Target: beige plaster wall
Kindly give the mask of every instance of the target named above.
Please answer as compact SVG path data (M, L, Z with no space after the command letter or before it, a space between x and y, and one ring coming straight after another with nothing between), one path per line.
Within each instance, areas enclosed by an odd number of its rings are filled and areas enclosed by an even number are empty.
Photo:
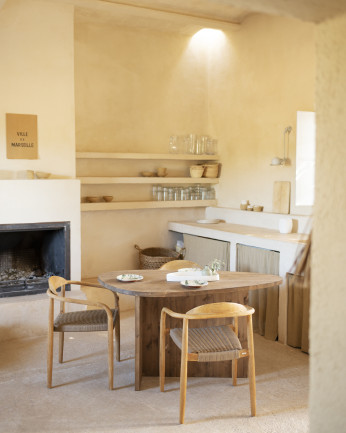
M92 151L97 147L100 151L151 152L168 152L168 139L171 134L208 133L206 69L204 58L199 52L189 49L188 45L190 38L184 35L139 28L121 27L116 23L105 19L90 18L77 8L75 17L76 119L76 137L77 149Z
M345 217L346 205L345 187L346 181L345 163L346 159L345 137L346 133L345 111L346 91L346 49L345 45L346 31L346 14L335 19L319 25L317 29L317 89L316 94L317 122L316 192L312 264L312 283L310 333L311 366L310 373L310 418L311 432L315 433L334 432L345 431L346 370L345 365L346 347L345 338L346 286L344 269L346 260L346 221Z
M223 164L221 181L218 192L219 206L238 208L242 199L248 199L252 203L264 205L264 210L270 212L272 208L273 181L290 181L292 194L291 213L311 212L311 209L298 209L294 206L295 194L295 164L296 114L298 110L315 111L314 95L315 83L315 33L313 25L292 19L260 15L253 15L244 21L237 32L228 33L223 55L217 54L217 58L212 54L210 58L209 89L209 119L211 132L219 138L221 160ZM283 131L288 124L294 128L290 136L289 153L292 163L290 167L271 167L270 162L274 156L283 157Z
M0 11L0 56L1 60L0 77L0 169L1 177L21 175L17 172L27 169L50 172L57 175L75 176L74 102L73 23L73 7L70 5L28 0L8 0ZM5 113L37 114L38 118L38 140L39 158L35 160L6 160L6 138Z

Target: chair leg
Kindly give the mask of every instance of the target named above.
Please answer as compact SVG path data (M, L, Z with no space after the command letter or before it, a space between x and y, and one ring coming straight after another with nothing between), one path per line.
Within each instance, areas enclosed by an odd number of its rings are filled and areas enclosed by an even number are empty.
M233 359L232 362L232 380L233 386L236 386L237 384L237 371L238 361L237 359Z
M188 319L184 319L183 324L182 347L181 360L180 383L180 423L183 424L185 415L186 395L187 380L188 346Z
M232 361L232 378L233 386L236 386L237 384L237 373L238 361L239 360L235 359L233 360ZM239 326L238 317L234 317L233 320L234 331L237 337L238 337L238 332Z
M52 378L53 358L53 344L54 332L53 327L54 303L53 299L50 299L49 312L48 333L47 359L47 387L50 388L52 387Z
M64 341L64 332L59 332L59 363L63 363L63 359Z
M251 415L256 417L256 394L255 371L254 347L253 337L252 316L247 316L247 334L249 354L249 368L248 372L249 378L250 395L251 409Z
M115 343L116 359L119 363L120 361L120 312L118 309L118 311L115 323Z
M165 360L166 338L166 324L165 326L166 318L166 314L163 310L161 313L160 326L160 339L159 360L159 365L160 387L160 391L162 392L164 391L165 377Z
M113 336L113 320L112 318L108 318L108 371L109 385L109 389L112 390L113 388L113 378L114 374L113 371L114 357Z

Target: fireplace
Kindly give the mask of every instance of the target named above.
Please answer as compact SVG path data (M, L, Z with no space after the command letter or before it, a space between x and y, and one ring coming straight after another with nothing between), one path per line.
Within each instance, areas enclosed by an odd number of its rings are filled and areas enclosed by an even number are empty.
M58 275L70 280L70 221L64 221L62 222L32 223L24 224L0 224L0 298L44 293L48 287L48 278L52 275Z

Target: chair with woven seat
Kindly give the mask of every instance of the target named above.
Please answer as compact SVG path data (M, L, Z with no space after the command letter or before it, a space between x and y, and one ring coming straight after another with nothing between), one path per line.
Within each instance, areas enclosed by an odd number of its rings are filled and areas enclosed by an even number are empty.
M113 345L113 329L115 330L116 346L116 359L120 362L120 322L118 298L115 292L115 308L111 309L105 304L88 300L66 297L66 285L74 285L94 287L101 287L98 285L77 281L70 281L58 276L53 276L49 278L49 287L46 294L50 297L49 311L48 332L47 380L47 387L52 388L53 350L54 331L59 333L59 363L63 363L64 335L65 332L83 332L108 331L108 371L109 389L113 389L113 368L114 358L113 354L114 350ZM65 305L66 303L83 305L96 308L97 309L82 310L70 312L65 312ZM60 303L60 312L54 320L54 305L56 300Z
M196 307L183 314L177 313L165 307L161 311L160 334L160 390L164 392L165 374L165 359L166 335L170 334L173 341L181 350L180 389L180 424L184 423L186 396L187 374L187 361L204 362L232 360L232 373L233 385L237 385L237 359L249 357L249 368L248 372L249 378L251 409L251 415L256 416L256 395L254 349L253 339L252 316L255 310L251 307L229 302L219 302ZM232 318L232 324L194 328L189 328L189 320L219 319L221 318ZM247 325L247 349L242 348L238 335L238 318L246 315ZM166 315L183 320L183 328L170 329L166 327Z
M197 268L201 269L201 266L196 263L193 262L188 260L173 260L163 264L159 269L161 270L178 271L179 269L186 268Z

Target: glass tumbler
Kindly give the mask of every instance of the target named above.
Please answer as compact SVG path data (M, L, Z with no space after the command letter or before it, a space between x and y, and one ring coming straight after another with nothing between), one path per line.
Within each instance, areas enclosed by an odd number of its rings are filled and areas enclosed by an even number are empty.
M162 197L163 201L167 201L168 199L168 189L167 187L163 187L162 190Z
M158 201L162 201L163 199L163 194L162 187L163 186L159 185L157 187L156 194L157 194L156 198L157 196L156 200Z
M191 154L195 154L196 152L196 135L194 134L189 134L188 139L189 139L188 148L188 153Z
M153 201L157 201L158 199L158 186L154 185L152 188L152 199Z
M173 201L174 199L174 189L173 187L169 187L168 190L168 198L166 198L170 201Z
M213 155L217 154L217 141L216 139L208 138L206 145L206 153L209 155Z
M179 151L178 141L178 137L175 135L171 135L169 139L169 153L177 154Z

